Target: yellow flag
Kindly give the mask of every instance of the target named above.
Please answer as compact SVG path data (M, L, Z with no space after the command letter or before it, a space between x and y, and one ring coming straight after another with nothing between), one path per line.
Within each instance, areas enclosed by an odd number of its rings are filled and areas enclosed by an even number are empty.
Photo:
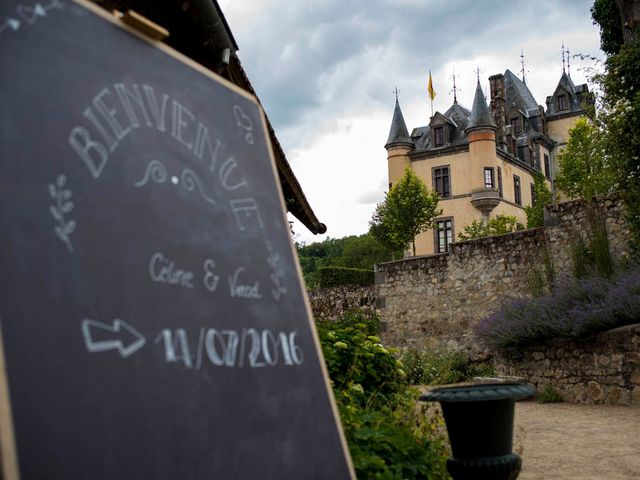
M433 88L432 82L431 71L429 71L428 91L431 101L433 101L436 95L436 93L434 89Z

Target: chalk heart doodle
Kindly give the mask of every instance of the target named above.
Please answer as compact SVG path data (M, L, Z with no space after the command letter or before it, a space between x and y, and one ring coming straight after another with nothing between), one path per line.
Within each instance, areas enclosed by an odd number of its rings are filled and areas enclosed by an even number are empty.
M244 137L246 142L251 145L255 144L252 132L253 128L253 124L251 119L243 110L240 106L236 105L232 108L236 119L236 123L245 133Z

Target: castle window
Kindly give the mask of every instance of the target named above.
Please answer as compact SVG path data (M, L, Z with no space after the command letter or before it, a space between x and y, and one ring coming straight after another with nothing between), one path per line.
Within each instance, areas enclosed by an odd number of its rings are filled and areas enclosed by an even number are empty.
M520 176L515 175L513 176L514 184L514 199L516 204L518 205L522 205Z
M534 184L530 184L531 201L531 205L534 206L536 205L536 195L535 188Z
M453 242L453 218L445 218L447 219L436 220L435 238L436 248L437 253L443 253L448 252L449 248L449 244Z
M557 98L557 110L560 111L567 110L568 108L567 100L566 95L559 95Z
M444 127L440 126L442 127L436 127L434 130L434 146L437 147L443 146L445 142L444 133Z
M449 198L451 194L450 187L449 166L441 166L432 168L432 173L433 189L438 193L441 198Z
M484 170L484 182L485 188L489 189L493 189L494 187L494 172L493 168L489 167L485 167Z
M502 172L501 167L498 166L497 169L497 173L498 187L499 195L502 199L503 195L503 191L502 176Z
M550 164L550 160L549 155L545 154L544 155L544 162L545 176L549 181L551 178L551 173Z
M518 136L521 132L521 124L520 119L519 117L515 117L510 119L510 122L514 136Z

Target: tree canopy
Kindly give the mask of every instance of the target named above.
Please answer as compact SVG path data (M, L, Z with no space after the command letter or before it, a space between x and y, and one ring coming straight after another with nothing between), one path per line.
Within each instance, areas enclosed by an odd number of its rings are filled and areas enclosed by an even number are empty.
M532 205L524 208L527 216L527 228L532 228L539 227L544 225L544 207L552 203L553 199L552 194L543 175L536 172L534 175L534 196Z
M417 176L411 169L407 168L403 177L386 193L384 201L378 204L370 222L370 233L383 245L392 251L408 248L412 244L413 255L415 256L415 237L420 233L433 227L434 219L443 212L438 206L439 197L437 193L429 189Z
M559 167L559 172L556 178L556 186L569 197L588 199L595 195L606 193L615 189L615 177L612 173L605 151L603 134L596 124L585 118L580 118L569 131L569 139L566 148L558 155Z
M463 241L491 236L506 234L518 230L523 230L524 226L518 222L515 216L510 216L501 214L487 221L483 220L474 220L470 225L466 225L458 235L459 240Z

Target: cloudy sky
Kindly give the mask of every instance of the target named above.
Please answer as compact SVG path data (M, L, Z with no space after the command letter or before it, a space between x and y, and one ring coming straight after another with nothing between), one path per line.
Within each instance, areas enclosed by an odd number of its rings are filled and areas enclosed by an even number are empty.
M365 233L376 203L382 201L388 183L385 145L394 107L393 89L398 86L400 104L409 129L428 124L431 109L426 90L429 69L436 94L433 110L444 112L453 101L451 76L455 67L459 104L471 108L476 80L475 68L480 68L482 86L488 96L488 76L510 69L521 77L520 52L524 52L527 84L538 102L544 106L546 96L552 94L562 71L561 45L567 45L572 55L579 53L602 57L597 26L592 24L589 9L594 0L521 0L516 2L495 0L331 0L218 0L239 46L239 56L262 102L291 165L317 217L329 227L326 235L314 236L300 224L293 226L300 240L309 243L326 238ZM586 71L594 62L571 58L570 72L575 84L586 82Z

